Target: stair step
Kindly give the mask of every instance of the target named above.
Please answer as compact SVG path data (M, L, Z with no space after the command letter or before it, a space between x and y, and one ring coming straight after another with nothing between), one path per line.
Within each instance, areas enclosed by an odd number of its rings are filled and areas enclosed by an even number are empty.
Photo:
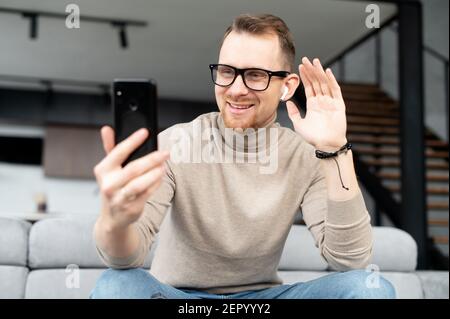
M398 126L399 124L399 119L388 118L384 117L378 117L370 116L372 117L364 116L347 115L347 119L348 123L362 124L377 125L394 125Z
M348 82L344 83L340 83L340 87L343 92L356 92L360 93L364 92L365 93L369 92L373 92L382 94L383 93L377 85L373 84L367 84L355 83Z
M428 187L426 190L427 194L432 195L447 195L449 194L449 190L448 188L438 187ZM398 193L401 191L401 187L398 185L386 185L385 187L391 191L392 192Z
M377 148L369 147L355 146L357 147L353 147L353 150L358 153L365 155L396 156L400 155L400 151L398 148L396 149ZM448 152L441 151L427 150L426 151L426 157L431 158L448 158Z
M377 176L384 179L395 180L399 180L400 178L400 173L396 172L380 172L375 174L377 175ZM441 182L448 182L449 180L449 176L447 175L435 175L427 174L426 179L428 180L426 181Z
M432 236L434 243L439 244L448 244L448 236L442 235L440 236Z
M448 212L449 206L448 202L432 202L427 204L427 209L430 210L447 210Z
M381 91L367 92L362 92L347 90L342 90L344 100L347 102L355 100L358 101L368 101L366 100L375 101L387 101L391 102L394 101L393 99Z
M399 160L395 160L373 159L363 159L363 162L368 165L372 166L381 167L389 167L396 168L400 167L400 162ZM437 163L435 162L428 162L426 163L426 167L427 169L436 170L448 170L449 166L448 162Z
M399 133L399 128L397 127L388 127L376 126L358 125L349 123L348 126L348 133L372 133L390 135L398 135Z
M388 137L368 135L348 135L347 139L355 143L369 143L378 144L395 145L399 145L400 142L398 137ZM427 139L425 142L428 147L444 148L448 148L448 143L444 141L431 139Z
M429 219L428 221L428 225L431 226L443 227L447 227L449 223L448 224L448 220L442 219Z
M390 118L399 118L399 116L398 112L387 111L376 109L369 109L350 107L346 107L346 114L349 115L373 116L380 116Z
M395 101L383 101L372 100L368 101L347 101L346 104L346 108L354 108L365 109L378 110L387 112L391 111L398 112L400 111L398 103Z

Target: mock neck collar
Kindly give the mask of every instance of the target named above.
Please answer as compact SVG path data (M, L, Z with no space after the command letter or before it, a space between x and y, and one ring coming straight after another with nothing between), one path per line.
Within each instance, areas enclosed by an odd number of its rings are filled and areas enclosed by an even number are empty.
M217 125L221 134L223 143L227 146L238 152L244 152L253 153L258 152L258 145L255 143L248 143L248 141L258 141L258 139L262 139L262 142L266 142L266 147L269 147L270 140L269 131L271 131L266 129L281 127L276 121L277 117L277 113L275 113L270 121L265 125L261 127L257 128L249 128L242 130L241 129L237 130L231 128L227 128L224 121L222 114L219 112L217 119ZM257 136L262 133L266 135L264 140L264 136Z

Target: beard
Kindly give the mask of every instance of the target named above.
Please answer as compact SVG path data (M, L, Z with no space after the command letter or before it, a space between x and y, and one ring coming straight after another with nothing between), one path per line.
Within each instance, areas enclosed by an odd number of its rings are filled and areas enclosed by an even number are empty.
M222 115L224 122L225 126L229 128L239 129L239 128L243 129L250 128L257 128L256 111L256 105L252 106L250 110L247 110L248 114L243 114L239 115L231 113L229 107L225 101L223 106L220 111Z

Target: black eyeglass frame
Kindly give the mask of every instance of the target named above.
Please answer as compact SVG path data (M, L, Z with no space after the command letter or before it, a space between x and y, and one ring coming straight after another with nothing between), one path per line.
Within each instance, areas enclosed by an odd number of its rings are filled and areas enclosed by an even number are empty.
M243 69L237 68L233 66L225 64L210 64L209 66L211 73L211 77L214 84L223 87L228 87L232 85L235 81L238 76L241 75L241 77L245 86L249 89L255 91L262 91L266 90L269 86L271 81L272 76L284 78L288 76L291 73L287 71L272 71L260 68L245 68ZM249 87L246 82L245 79L244 73L249 70L252 70L263 71L267 73L269 77L267 84L267 86L263 89L254 89ZM222 66L228 67L234 70L235 74L234 73L234 78L231 82L231 83L227 85L223 85L219 84L214 81L214 78L213 69Z

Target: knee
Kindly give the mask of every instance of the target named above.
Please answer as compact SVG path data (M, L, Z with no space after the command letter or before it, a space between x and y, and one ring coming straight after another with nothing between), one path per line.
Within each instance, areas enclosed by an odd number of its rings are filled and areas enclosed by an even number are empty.
M141 293L140 296L136 296L144 285L147 287L155 286L157 284L157 280L149 274L149 272L143 269L135 268L137 269L116 270L118 269L108 269L102 273L90 295L90 298L97 299L101 299L130 298L143 297Z
M345 273L347 290L350 298L361 299L396 299L396 294L394 286L377 272L368 272L364 270L353 270Z

